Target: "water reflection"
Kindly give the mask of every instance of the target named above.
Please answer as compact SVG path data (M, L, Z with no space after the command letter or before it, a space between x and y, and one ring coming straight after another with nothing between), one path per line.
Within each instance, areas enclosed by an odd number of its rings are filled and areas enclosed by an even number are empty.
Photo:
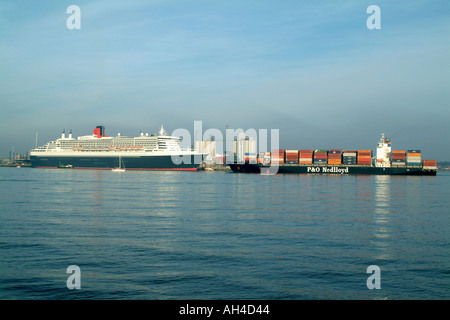
M391 177L387 176L374 176L374 181L375 185L374 190L375 195L374 198L374 233L375 245L377 252L376 258L385 260L391 258L389 239L391 236L390 224L391 192L390 188L391 184Z
M98 170L95 170L94 173L94 200L95 198L94 205L95 208L98 213L98 207L101 205L102 201L102 196L101 192L102 188L101 186L102 180L102 172Z

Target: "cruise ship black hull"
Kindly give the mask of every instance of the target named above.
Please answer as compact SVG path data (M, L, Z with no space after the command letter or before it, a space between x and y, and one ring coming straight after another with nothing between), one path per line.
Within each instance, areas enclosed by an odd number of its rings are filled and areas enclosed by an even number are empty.
M235 163L229 165L233 172L246 173L256 173L269 174L273 173L286 174L320 174L365 175L421 175L436 176L436 170L430 170L424 169L420 166L387 167L386 168L378 167L355 165L309 165L287 164L279 164L278 169L275 167L271 168L267 165L247 163L241 164Z
M81 156L77 157L69 156L49 156L30 156L31 166L37 168L52 168L69 167L75 169L108 169L117 168L119 165L119 160L118 156ZM175 164L170 155L153 155L151 156L125 156L121 157L123 167L127 170L165 170L196 171L199 165L200 164L195 164L195 155L186 156L190 159L190 163L185 163Z

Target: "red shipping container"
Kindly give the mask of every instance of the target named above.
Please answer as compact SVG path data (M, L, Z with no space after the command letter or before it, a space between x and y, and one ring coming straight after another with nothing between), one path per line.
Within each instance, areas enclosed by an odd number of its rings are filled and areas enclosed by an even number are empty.
M423 160L423 165L432 166L437 166L437 160Z

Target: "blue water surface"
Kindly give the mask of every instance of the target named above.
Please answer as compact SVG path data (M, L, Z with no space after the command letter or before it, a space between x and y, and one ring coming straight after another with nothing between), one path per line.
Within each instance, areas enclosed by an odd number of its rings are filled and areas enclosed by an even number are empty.
M342 299L450 299L450 214L449 205L450 173L439 172L437 177L357 176L325 175L279 175L269 176L223 172L134 172L114 173L110 171L57 169L0 168L0 299L138 299L161 300L196 299L257 299L280 300ZM69 289L67 268L73 264L80 268L81 289ZM366 271L371 264L379 267L381 289L368 289L366 281L372 275Z

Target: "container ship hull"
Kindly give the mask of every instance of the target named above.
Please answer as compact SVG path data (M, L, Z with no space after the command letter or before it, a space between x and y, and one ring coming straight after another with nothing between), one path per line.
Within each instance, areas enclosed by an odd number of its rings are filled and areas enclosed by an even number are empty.
M296 150L276 149L269 152L254 154L246 153L244 158L242 154L235 155L234 161L229 165L233 172L251 173L272 174L278 173L285 174L306 174L361 175L419 175L436 176L437 172L437 160L422 160L422 154L420 150L392 150L391 144L391 140L382 134L381 138L377 145L376 154L369 150L318 149L314 150Z
M436 176L436 170L430 169L425 169L420 166L390 167L378 167L354 165L309 165L287 164L280 164L277 166L279 167L261 164L252 164L247 162L243 164L234 163L229 165L233 172L246 173L255 173L270 174L272 171L280 174L318 174L351 175L421 175Z
M97 155L93 156L47 156L30 156L31 166L37 168L62 168L85 169L110 169L118 167L119 163L119 158L116 156L101 156ZM140 156L135 155L131 156L122 156L121 159L124 167L128 170L151 170L196 171L199 165L194 163L194 156L190 154L190 161L184 161L186 162L190 162L190 164L182 163L178 164L174 163L171 155L146 155Z

